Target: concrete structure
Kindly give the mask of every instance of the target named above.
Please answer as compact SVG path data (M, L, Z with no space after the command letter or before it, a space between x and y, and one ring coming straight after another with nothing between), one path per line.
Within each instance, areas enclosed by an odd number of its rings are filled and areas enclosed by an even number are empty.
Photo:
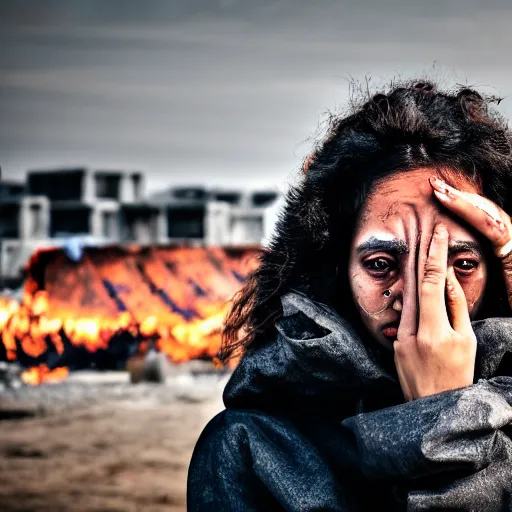
M120 172L76 168L56 170L30 171L27 178L27 195L45 195L51 202L48 238L55 238L85 235L91 235L99 240L120 241L122 234L131 232L120 229L125 207L130 210L129 218L131 222L137 222L133 215L140 209L141 218L146 219L147 206L144 202L144 176L140 173ZM149 242L157 240L147 236Z
M48 239L50 208L50 201L45 196L23 196L15 193L10 197L6 195L0 196L0 286L7 280L18 280L22 273L22 267L27 262L34 250L51 245Z
M243 245L259 245L269 232L271 220L266 213L279 196L276 190L242 191L197 186L177 187L146 197L144 174L137 172L115 171L77 167L74 168L28 171L27 183L0 182L0 278L9 281L20 281L22 274L22 268L35 250L45 247L71 245L75 254L80 244L90 244L134 243L140 245L177 243L230 246Z
M201 187L175 187L151 196L151 202L160 207L164 213L168 241L199 241L211 245L243 245L260 244L268 230L268 219L264 212L280 197L278 191L274 190L248 191Z

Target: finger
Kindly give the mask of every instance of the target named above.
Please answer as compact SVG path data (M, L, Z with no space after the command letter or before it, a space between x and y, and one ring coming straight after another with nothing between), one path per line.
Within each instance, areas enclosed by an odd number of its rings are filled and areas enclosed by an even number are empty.
M447 308L453 329L462 334L466 334L472 331L471 321L466 298L462 287L456 277L453 267L451 267L447 270L446 291L446 300Z
M408 349L404 348L408 345L403 345L404 342L396 341L393 346L395 351L395 356L394 358L400 385L405 399L409 402L412 398L412 392L410 383L406 373L402 367L403 363L403 358L401 354Z
M397 335L397 340L405 340L411 337L416 336L418 324L418 295L415 257L408 257L404 269L404 283L402 309ZM414 240L416 236L416 227L412 216L408 218L409 224L409 231L411 234L411 239Z
M430 244L424 273L420 288L419 301L420 314L419 325L426 327L430 330L436 329L444 329L450 325L446 308L445 299L445 294L447 267L448 251L448 233L446 227L439 223L435 228Z
M491 241L494 247L499 247L503 245L512 238L512 224L508 215L500 208L490 200L477 194L460 191L433 176L429 180L435 195L444 206L467 222Z
M433 235L436 226L433 224L429 226L424 226L425 233L429 232L431 237L425 236L421 236L419 240L419 248L417 252L417 282L419 283L417 293L417 301L419 307L420 294L426 267Z

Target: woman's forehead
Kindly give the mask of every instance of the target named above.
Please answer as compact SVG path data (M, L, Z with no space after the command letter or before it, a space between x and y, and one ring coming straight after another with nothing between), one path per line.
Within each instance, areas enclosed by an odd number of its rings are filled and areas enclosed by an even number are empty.
M479 193L478 189L468 180L462 179L454 174L450 176L450 172L445 170L442 176L433 169L417 169L395 174L382 180L375 185L370 193L367 205L384 208L391 203L409 202L413 201L419 205L426 204L438 205L438 201L433 194L433 190L429 181L429 177L433 175L442 179L448 177L448 182L462 191L468 192Z
M401 173L388 178L377 185L369 196L361 212L359 220L358 231L376 230L398 234L413 220L420 232L426 227L429 231L436 222L443 222L452 235L458 235L468 239L474 238L470 232L462 226L459 219L449 212L441 205L434 194L428 178L436 173L431 169L421 169ZM471 183L467 182L462 184L457 184L459 189L469 192L479 192Z
M395 174L375 184L366 201L361 213L364 215L370 213L377 215L389 215L395 210L399 210L408 207L413 207L417 212L425 210L430 211L433 207L442 213L443 209L434 194L429 181L430 176L435 175L439 177L440 174L431 169L419 169ZM455 185L459 190L467 192L479 193L478 189L471 183L467 180L459 180L449 180L458 182Z

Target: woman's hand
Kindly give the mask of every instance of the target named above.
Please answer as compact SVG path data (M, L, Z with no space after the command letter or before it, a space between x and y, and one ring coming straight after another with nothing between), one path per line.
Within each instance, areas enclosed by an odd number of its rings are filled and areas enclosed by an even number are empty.
M411 400L448 390L466 387L473 383L477 342L472 328L465 296L452 268L447 269L448 251L448 232L442 224L437 224L429 249L422 282L418 284L419 312L419 324L416 330L416 292L414 284L404 295L404 306L396 341L394 343L394 356L401 386L406 399Z
M512 309L512 247L509 243L512 239L512 223L510 218L503 210L490 200L477 194L457 190L436 177L432 176L429 181L434 190L434 194L445 207L462 218L487 238L502 261L503 271L509 304ZM504 248L504 254L499 254Z

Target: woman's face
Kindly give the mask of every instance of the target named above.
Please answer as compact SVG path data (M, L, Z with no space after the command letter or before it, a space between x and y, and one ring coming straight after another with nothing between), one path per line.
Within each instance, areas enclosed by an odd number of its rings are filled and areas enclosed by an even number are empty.
M420 169L397 174L388 178L375 187L361 211L352 244L349 265L349 278L355 303L365 325L374 337L384 346L391 349L400 319L405 281L409 278L405 268L416 268L415 280L419 280L418 258L426 256L434 226L441 221L447 228L449 235L448 266L452 266L465 294L470 315L474 316L479 308L486 284L487 268L480 243L474 232L463 226L441 206L433 194L428 178L436 172L431 169ZM459 190L480 193L471 183L457 181L456 185ZM410 267L412 258L415 267Z

